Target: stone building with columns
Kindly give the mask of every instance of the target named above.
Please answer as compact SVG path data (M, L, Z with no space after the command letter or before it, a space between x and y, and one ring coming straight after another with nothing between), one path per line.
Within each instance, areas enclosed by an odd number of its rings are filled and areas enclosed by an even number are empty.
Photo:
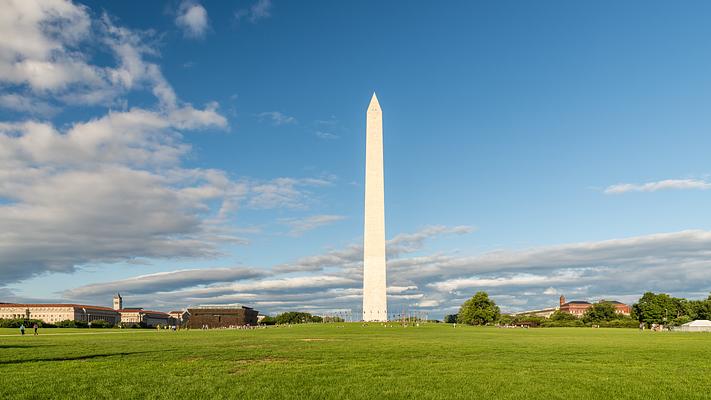
M0 319L35 319L52 324L67 320L85 322L89 322L101 320L109 323L115 325L119 323L121 318L119 313L111 308L96 306L76 304L38 304L16 303L2 303L0 306Z
M179 325L182 322L167 313L159 311L145 310L141 308L124 308L122 295L118 294L113 298L113 308L99 306L76 304L36 304L14 303L0 303L0 319L34 319L53 324L67 320L81 322L89 322L101 320L113 325L123 324L128 325L139 325L151 327L158 326Z

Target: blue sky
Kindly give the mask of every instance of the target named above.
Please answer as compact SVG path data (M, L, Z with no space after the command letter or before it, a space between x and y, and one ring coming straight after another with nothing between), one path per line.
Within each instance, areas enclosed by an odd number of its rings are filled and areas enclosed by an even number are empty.
M377 91L384 114L386 229L390 242L389 284L391 309L419 309L438 317L455 310L464 298L485 289L508 311L554 305L561 293L570 298L635 300L647 289L696 298L706 297L711 287L711 223L705 211L711 199L708 150L711 146L711 53L708 3L614 2L579 3L475 2L289 2L262 0L234 2L52 2L9 1L0 28L0 229L0 301L79 301L110 305L111 294L120 289L128 305L174 308L203 303L245 303L265 312L299 309L322 313L359 309L360 298L365 109L372 93Z

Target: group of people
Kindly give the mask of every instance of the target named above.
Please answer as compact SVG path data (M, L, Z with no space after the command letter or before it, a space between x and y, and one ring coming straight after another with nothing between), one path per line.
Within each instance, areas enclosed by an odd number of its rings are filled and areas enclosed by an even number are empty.
M175 325L164 326L158 325L155 327L159 330L163 329L164 330L170 330L175 331L179 330L179 326Z
M34 331L34 335L37 336L38 334L38 329L39 327L37 323L34 323L32 327ZM26 328L25 328L24 324L21 324L19 329L22 336L24 336Z
M217 328L220 329L237 329L241 330L248 329L255 329L259 327L260 326L251 326L250 324L242 325L237 325L221 326L210 328L209 324L203 324L200 329L203 330L208 330Z

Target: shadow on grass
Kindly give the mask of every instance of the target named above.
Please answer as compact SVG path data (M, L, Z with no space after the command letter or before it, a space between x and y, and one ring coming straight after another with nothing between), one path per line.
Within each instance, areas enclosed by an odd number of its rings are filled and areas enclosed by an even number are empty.
M21 348L25 348L40 347L35 345L19 344L0 344L0 349L8 349Z
M24 359L12 360L0 361L0 365L18 364L49 361L47 362L58 361L65 361L86 360L91 359L111 357L118 356L124 356L136 354L140 354L153 353L157 351L137 351L135 352L122 352L114 353L94 354L79 356L62 357L48 358L44 358Z

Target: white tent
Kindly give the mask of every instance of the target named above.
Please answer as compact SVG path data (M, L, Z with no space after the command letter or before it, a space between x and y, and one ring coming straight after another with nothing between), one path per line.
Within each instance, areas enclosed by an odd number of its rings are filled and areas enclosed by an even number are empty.
M697 320L684 324L678 328L679 331L692 332L711 332L711 321L707 320Z

